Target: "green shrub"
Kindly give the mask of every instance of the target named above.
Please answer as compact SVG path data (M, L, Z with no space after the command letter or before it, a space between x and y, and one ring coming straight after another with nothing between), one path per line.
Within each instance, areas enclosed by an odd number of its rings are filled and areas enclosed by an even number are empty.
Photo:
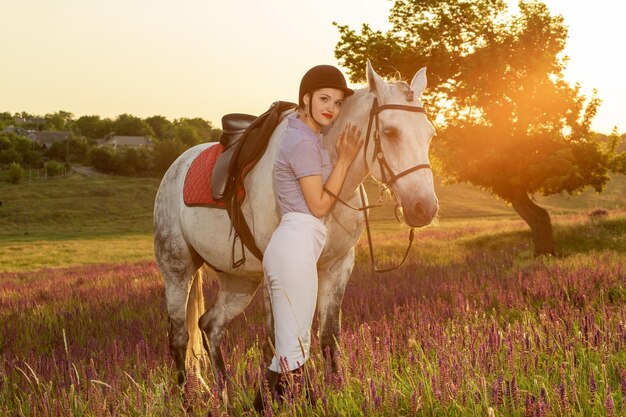
M156 173L160 175L164 174L170 166L187 148L185 145L178 140L163 140L155 143L155 147L153 153L153 168Z
M117 172L116 162L116 158L115 151L108 147L97 147L93 148L89 151L89 159L92 165L97 171L108 174Z
M118 163L117 166L118 169L116 173L122 175L128 175L132 176L139 175L144 175L149 171L151 163L152 157L149 151L144 148L125 148L117 152Z
M20 182L23 178L25 174L24 170L19 163L14 162L9 165L7 177L7 181L10 183L16 184Z
M52 143L50 147L45 152L46 157L60 162L64 162L68 160L72 162L84 163L89 161L88 156L88 152L93 146L86 138L78 137L74 137L68 140L59 141Z
M19 163L22 167L31 168L38 168L43 166L43 160L40 145L24 137L11 133L0 133L0 165L7 165L14 162Z
M47 176L52 177L63 175L65 172L65 166L64 164L57 161L51 160L46 163L45 167Z

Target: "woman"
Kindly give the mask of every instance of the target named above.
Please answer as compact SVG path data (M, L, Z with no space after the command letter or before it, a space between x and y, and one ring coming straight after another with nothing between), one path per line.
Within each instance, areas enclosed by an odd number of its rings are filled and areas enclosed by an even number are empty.
M270 391L280 395L284 387L284 374L288 372L300 373L309 356L310 342L310 331L316 306L318 278L316 265L325 243L326 231L323 219L335 202L333 195L338 195L351 164L362 144L361 132L349 123L339 136L335 147L338 154L337 163L332 168L328 152L321 147L322 129L331 126L339 114L344 99L354 93L347 86L345 78L337 68L327 65L320 65L309 70L302 79L299 91L299 106L296 112L288 117L288 125L281 143L273 173L273 184L282 216L280 224L273 234L264 254L263 266L274 318L275 355L265 375ZM261 411L263 407L262 389L258 390L254 403L255 409Z

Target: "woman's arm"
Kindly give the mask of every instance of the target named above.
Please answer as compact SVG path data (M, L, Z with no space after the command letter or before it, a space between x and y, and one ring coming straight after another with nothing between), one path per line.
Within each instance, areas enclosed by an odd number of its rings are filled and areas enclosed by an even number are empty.
M361 138L361 132L354 126L348 124L337 140L336 148L339 158L328 179L325 186L333 194L338 195L341 189L351 164L359 150L363 142ZM326 215L335 201L334 197L324 191L324 186L321 175L304 176L299 179L301 189L306 203L311 213L317 217L322 217Z

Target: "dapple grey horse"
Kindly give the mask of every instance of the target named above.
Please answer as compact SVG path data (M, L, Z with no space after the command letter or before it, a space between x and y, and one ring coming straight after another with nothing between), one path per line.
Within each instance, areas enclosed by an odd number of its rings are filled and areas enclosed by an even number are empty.
M156 197L154 212L155 254L165 285L166 304L169 316L169 346L177 368L179 383L183 384L188 369L205 349L208 353L217 383L225 382L226 371L220 345L226 327L230 321L244 310L263 281L262 263L246 250L246 263L233 269L231 265L231 252L233 241L230 219L224 209L185 206L182 195L184 179L191 163L198 154L213 144L202 144L189 149L176 160L164 175ZM430 141L435 132L423 109L420 98L426 86L426 71L424 67L415 74L410 85L404 82L386 83L367 62L367 85L345 100L339 117L323 139L323 146L335 161L337 156L334 146L337 136L348 122L359 126L363 132L370 126L363 146L352 164L339 197L354 206L362 205L358 189L368 174L388 185L402 210L405 223L415 227L427 226L436 215L438 208L428 154ZM326 243L318 263L319 286L317 310L322 351L329 347L333 366L340 334L340 310L346 286L354 266L355 246L365 227L363 214L337 203L324 220L328 233ZM244 180L246 195L242 209L259 248L263 251L281 220L272 185L272 170L287 123L284 119L274 131L265 153ZM215 270L219 284L219 292L213 305L205 313L200 268L205 264ZM268 339L273 339L272 315L267 313ZM268 364L273 354L267 342L262 350ZM267 294L264 301L269 308Z

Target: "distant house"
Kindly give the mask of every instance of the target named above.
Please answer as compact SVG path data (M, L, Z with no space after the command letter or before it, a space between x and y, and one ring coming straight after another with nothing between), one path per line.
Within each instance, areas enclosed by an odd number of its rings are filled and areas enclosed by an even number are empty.
M10 126L5 128L0 132L5 133L13 133L17 135L27 137L28 135L29 134L35 132L19 127Z
M107 139L101 146L108 146L114 149L123 148L127 147L130 148L143 148L152 149L154 145L149 137L143 136L122 136L114 135Z
M72 133L68 131L35 131L29 133L26 137L41 144L46 148L50 148L51 145L56 142L68 140L72 138Z

